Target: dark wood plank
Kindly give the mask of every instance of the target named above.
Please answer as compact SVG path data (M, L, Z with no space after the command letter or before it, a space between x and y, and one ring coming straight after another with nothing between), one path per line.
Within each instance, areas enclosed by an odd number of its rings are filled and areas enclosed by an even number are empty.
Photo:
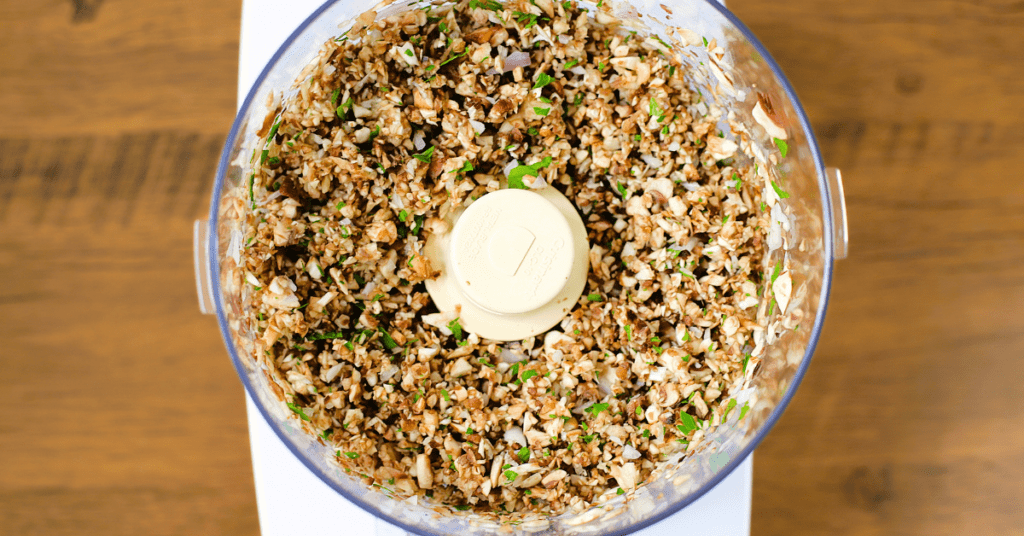
M735 0L729 5L752 27L787 72L815 125L826 159L843 169L850 215L851 257L838 264L828 321L813 366L791 407L757 453L753 535L836 534L852 535L1021 534L1024 518L1019 489L1024 476L1024 403L1019 395L1024 366L1024 186L1020 166L1024 158L1024 78L1018 69L1024 56L1024 10L1013 2L835 2L820 0L781 3Z

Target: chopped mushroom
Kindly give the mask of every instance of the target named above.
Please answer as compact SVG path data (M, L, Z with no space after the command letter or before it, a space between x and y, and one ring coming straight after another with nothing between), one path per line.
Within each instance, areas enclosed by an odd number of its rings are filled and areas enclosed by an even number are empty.
M773 271L792 224L747 128L720 133L732 116L688 89L691 69L678 61L680 50L651 37L630 35L608 11L585 12L573 2L513 0L498 10L492 3L463 1L384 16L361 14L348 36L327 41L288 97L275 93L245 180L221 209L244 225L238 265L225 267L247 316L241 327L254 333L251 357L303 426L337 451L337 464L395 496L466 509L482 517L520 518L529 512L550 516L595 505L616 488L634 489L653 477L672 454L684 454L715 426L779 330L778 314L798 319L790 270ZM425 255L426 238L450 232L447 215L504 186L558 189L583 216L589 239L587 288L560 324L543 334L504 345L463 330L457 310L439 313L421 283L439 275L445 262ZM785 140L785 133L757 106L753 115L772 136ZM507 179L519 165L532 168L519 184ZM682 41L701 47L699 34L681 32ZM766 312L773 297L779 310Z

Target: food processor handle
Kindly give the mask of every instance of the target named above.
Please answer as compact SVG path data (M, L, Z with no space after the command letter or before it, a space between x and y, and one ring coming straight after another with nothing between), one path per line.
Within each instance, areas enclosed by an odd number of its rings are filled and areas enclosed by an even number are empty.
M215 310L210 269L209 255L209 225L207 220L195 220L193 234L194 266L197 291L200 311L204 314L214 314Z
M837 260L846 259L848 251L848 230L846 204L841 172L838 168L831 167L826 169L826 175L828 192L831 203L831 208L833 223L833 257Z

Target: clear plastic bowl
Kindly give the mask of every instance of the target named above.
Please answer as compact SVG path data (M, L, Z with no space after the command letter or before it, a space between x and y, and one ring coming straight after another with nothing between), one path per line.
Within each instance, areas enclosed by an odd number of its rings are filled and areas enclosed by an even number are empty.
M642 486L630 497L618 497L599 508L542 519L541 523L508 526L435 512L429 504L395 500L352 477L333 462L334 451L302 429L254 360L239 286L222 277L238 246L240 222L221 216L223 195L238 186L245 176L244 163L257 141L256 132L268 111L264 103L269 92L286 90L327 39L339 34L369 5L354 0L334 0L320 7L292 34L265 67L240 108L225 145L217 171L209 220L195 222L195 264L201 310L216 314L229 353L243 384L265 419L292 453L334 490L367 511L393 525L421 535L472 534L582 534L622 535L632 533L670 516L702 496L741 463L764 438L786 408L809 365L824 322L834 259L845 257L847 238L841 179L837 170L826 170L807 117L778 65L754 36L735 16L713 0L659 0L613 4L615 13L674 44L669 28L685 28L709 40L714 39L727 55L719 63L736 91L732 96L716 96L717 105L736 112L736 118L756 134L764 154L773 149L771 139L750 115L759 94L771 100L775 115L788 132L788 155L772 173L783 173L790 196L784 203L791 224L788 254L794 289L788 316L798 311L800 329L785 331L767 350L744 390L732 396L751 408L741 421L737 410L713 433L708 435L697 452L668 467L659 478ZM702 43L683 48L694 73L690 82L709 97L719 78L708 70L707 52ZM416 3L401 2L378 8L378 18L417 7ZM594 12L593 3L582 2Z

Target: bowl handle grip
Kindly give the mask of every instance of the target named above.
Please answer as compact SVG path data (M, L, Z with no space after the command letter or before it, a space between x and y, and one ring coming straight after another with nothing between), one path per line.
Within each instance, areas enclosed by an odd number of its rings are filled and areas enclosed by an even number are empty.
M838 168L831 167L826 169L826 174L829 197L831 202L831 209L833 221L833 240L834 248L833 255L836 260L846 259L848 252L848 228L846 204L841 172Z
M214 314L215 310L208 254L209 238L209 226L207 220L196 220L194 224L193 233L194 266L197 291L200 311L204 314Z

